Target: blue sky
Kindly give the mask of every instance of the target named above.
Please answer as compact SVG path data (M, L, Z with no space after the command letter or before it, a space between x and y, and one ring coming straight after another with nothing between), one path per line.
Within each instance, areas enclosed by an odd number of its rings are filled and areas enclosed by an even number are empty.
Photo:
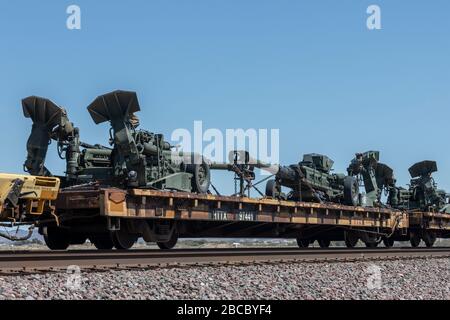
M344 171L356 151L381 150L382 161L393 167L400 184L409 183L407 168L417 160L437 159L440 172L435 176L440 186L450 190L450 158L448 122L450 117L450 20L448 16L450 2L445 0L423 1L357 1L245 0L137 1L72 0L16 1L0 0L0 144L2 151L0 171L21 172L26 153L25 146L31 122L22 116L20 100L29 95L45 96L66 107L73 122L80 127L83 141L94 143L107 143L107 125L95 126L85 109L97 95L117 89L137 90L142 108L140 115L142 127L169 135L176 128L192 129L194 120L202 120L205 128L280 128L280 157L285 164L296 163L303 153L314 152L327 154L335 160L336 171ZM66 8L72 4L80 5L82 12L82 30L72 32L66 28ZM382 15L382 30L369 31L366 27L366 8L372 4L380 5ZM64 165L52 150L46 165L57 173L62 173ZM219 185L226 189L224 177L218 177Z

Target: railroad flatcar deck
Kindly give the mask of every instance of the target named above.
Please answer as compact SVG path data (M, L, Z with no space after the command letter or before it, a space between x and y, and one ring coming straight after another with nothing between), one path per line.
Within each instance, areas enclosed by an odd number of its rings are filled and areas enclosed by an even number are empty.
M58 211L64 211L98 209L101 216L121 218L160 219L193 220L234 222L290 223L295 224L329 225L355 227L375 227L391 229L398 228L408 228L408 220L406 212L381 208L355 207L333 204L323 204L308 202L283 201L264 198L260 199L196 194L179 192L133 189L128 191L117 189L100 189L98 190L77 190L61 191L57 204Z

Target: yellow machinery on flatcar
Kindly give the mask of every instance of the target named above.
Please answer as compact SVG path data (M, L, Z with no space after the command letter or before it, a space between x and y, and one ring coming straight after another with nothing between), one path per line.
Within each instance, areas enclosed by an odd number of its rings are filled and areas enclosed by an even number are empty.
M52 201L56 200L59 191L60 183L59 178L53 177L44 177L25 175L0 173L0 217L1 221L13 222L42 215L45 211L49 209Z

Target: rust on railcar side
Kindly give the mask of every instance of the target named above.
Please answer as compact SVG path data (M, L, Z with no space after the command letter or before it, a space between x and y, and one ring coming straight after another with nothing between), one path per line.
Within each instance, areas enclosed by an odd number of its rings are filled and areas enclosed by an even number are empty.
M135 189L127 191L116 189L103 189L100 196L101 214L105 216L129 218L164 219L215 221L232 221L289 223L300 224L346 226L358 227L408 228L408 220L405 213L397 210L390 210L383 208L374 208L352 207L343 205L282 201L270 199L258 199L196 194L177 192Z
M99 190L69 190L71 191L61 190L56 201L56 206L57 210L87 209L96 209L100 207L100 198L103 193Z
M431 212L410 212L409 217L410 225L415 227L419 227L432 230L450 230L450 214L445 213Z

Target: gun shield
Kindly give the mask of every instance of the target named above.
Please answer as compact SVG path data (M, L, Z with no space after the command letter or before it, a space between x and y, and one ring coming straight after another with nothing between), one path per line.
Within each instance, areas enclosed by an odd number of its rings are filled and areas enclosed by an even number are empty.
M134 113L140 111L140 107L138 101L137 96L135 92L123 91L118 90L98 97L88 106L88 110L94 122L98 124L108 121L123 121Z

